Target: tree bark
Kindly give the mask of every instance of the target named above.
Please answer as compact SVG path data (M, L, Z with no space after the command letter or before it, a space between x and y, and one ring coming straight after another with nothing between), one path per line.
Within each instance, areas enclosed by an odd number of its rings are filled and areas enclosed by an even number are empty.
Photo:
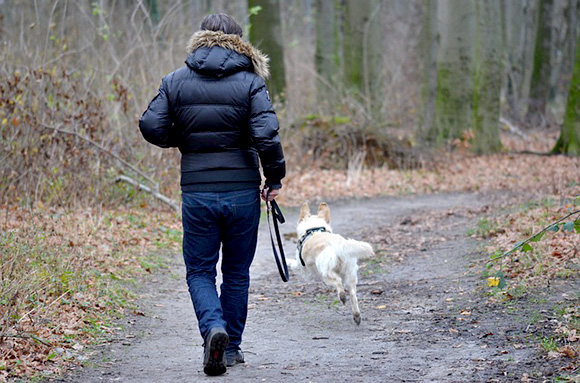
M250 15L250 20L251 26L249 36L251 42L270 57L270 70L271 76L267 83L270 94L275 97L279 97L283 99L283 94L286 87L284 57L283 41L281 28L280 7L280 0L248 0L248 9L258 6L262 9L256 14Z
M545 121L546 113L546 108L550 91L550 72L552 33L552 22L553 0L539 0L538 13L538 19L536 39L534 51L533 69L530 88L530 98L528 104L528 109L526 119L534 126L542 125Z
M450 139L462 137L464 132L470 128L472 112L471 108L473 85L473 72L472 68L473 56L473 41L475 21L475 5L474 0L440 0L438 4L438 29L441 40L437 60L437 93L435 105L435 120L432 128L428 135L428 140L440 145Z
M156 0L148 0L146 1L148 12L152 22L153 26L157 26L159 24L160 20L160 14L159 10L158 1Z
M421 84L421 102L420 127L420 135L424 138L433 127L435 115L435 103L437 92L437 53L438 47L437 40L437 0L426 0L424 5L423 24L420 37L420 49L422 60L422 66L421 71L422 75Z
M213 0L211 3L212 8L212 12L221 12L226 13L233 17L239 24L243 26L247 22L248 12L248 4L246 1L242 1L236 0L237 1L227 0Z
M533 66L534 43L536 39L537 26L537 0L503 0L504 49L506 65L506 75L504 88L505 98L509 107L507 112L510 119L521 122L527 111L527 104L530 92L530 83Z
M338 81L340 62L340 22L339 5L336 0L316 0L316 40L315 63L318 79L317 88L319 100L327 100L332 103L333 99L336 95L336 90L335 85Z
M479 0L475 3L477 17L475 47L473 103L472 102L473 116L474 144L473 148L476 153L481 154L498 151L501 147L499 136L500 96L502 81L502 49L500 16L501 12L500 3L495 0Z
M577 37L576 56L574 63L574 69L570 88L568 93L568 97L564 122L562 125L559 138L555 146L552 151L554 153L559 153L576 156L580 156L580 48L580 37Z
M380 6L380 0L367 0L363 2L356 0L345 0L345 12L343 38L344 72L346 85L349 90L362 97L365 107L374 114L380 111L382 104L383 81L382 76L382 53L381 44L377 43L381 41Z

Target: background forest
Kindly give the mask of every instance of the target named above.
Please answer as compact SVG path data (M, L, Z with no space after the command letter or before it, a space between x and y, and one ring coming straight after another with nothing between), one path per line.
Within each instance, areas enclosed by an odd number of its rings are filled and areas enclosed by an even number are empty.
M287 208L312 200L455 191L484 192L502 190L550 200L503 220L485 219L472 235L496 241L490 253L506 251L540 224L545 226L573 210L573 197L580 194L580 0L27 0L0 0L0 378L59 373L62 364L82 362L82 345L116 330L110 322L132 311L133 294L126 284L165 266L161 254L180 252L179 191L179 151L160 149L144 142L137 121L155 94L164 75L184 65L186 44L206 13L228 12L244 27L244 37L269 56L272 76L267 85L274 101L288 167L280 203ZM578 236L544 245L529 244L528 263L518 261L517 251L502 260L515 280L530 278L540 284L561 272L567 278L578 277ZM567 236L580 229L579 224L568 226ZM559 257L546 259L544 255L557 250Z
M245 27L247 37L271 58L272 77L268 85L276 101L290 171L314 162L323 167L351 169L384 165L399 168L423 166L434 148L451 149L461 143L479 154L502 150L499 133L504 128L517 135L527 135L527 131L562 127L562 135L551 151L579 155L577 109L578 78L571 85L578 32L578 0L537 0L489 1L458 0L326 1L170 1L156 0L120 1L1 1L2 77L0 106L2 150L0 201L20 201L28 206L43 204L69 205L78 202L102 203L119 199L112 184L120 175L177 199L178 153L166 153L146 144L137 131L137 120L155 93L162 76L183 65L185 44L207 12L230 12Z

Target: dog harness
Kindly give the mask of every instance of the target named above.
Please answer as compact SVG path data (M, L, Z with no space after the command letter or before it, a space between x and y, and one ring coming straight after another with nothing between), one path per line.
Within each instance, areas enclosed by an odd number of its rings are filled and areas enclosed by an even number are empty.
M306 230L305 234L299 239L297 246L300 261L303 267L304 265L305 267L305 263L302 257L302 250L304 243L308 239L314 234L317 232L327 232L326 228L324 227L317 227Z

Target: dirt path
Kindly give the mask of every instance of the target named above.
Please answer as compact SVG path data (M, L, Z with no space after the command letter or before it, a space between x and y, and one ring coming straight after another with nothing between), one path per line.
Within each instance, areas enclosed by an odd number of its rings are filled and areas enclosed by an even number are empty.
M266 225L262 223L257 257L253 266L249 316L243 344L247 363L229 369L224 377L210 378L203 374L201 363L202 349L195 318L187 292L180 258L176 255L172 273L157 276L139 305L146 316L135 315L123 321L124 331L117 340L98 346L88 366L61 380L67 382L204 382L208 381L267 382L457 382L519 381L526 374L539 379L552 376L554 368L527 339L530 330L529 305L515 302L515 309L506 311L505 307L486 304L482 290L480 243L466 236L466 232L489 207L497 206L499 195L482 197L474 194L445 194L403 198L384 198L333 203L331 207L334 231L343 235L380 244L382 258L367 263L360 271L359 297L363 319L361 326L354 325L348 307L337 302L334 292L321 284L295 276L286 285L279 280L269 246ZM550 305L550 297L573 290L574 286L562 285L547 293L543 305ZM284 232L292 233L297 217L297 211L286 211L288 224L283 225ZM293 253L294 241L289 239L285 245L287 252Z

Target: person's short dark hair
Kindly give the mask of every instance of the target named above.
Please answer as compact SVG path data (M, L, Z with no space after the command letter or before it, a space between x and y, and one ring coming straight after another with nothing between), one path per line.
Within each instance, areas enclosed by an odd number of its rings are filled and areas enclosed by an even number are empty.
M226 34L234 34L242 37L243 32L241 27L232 17L228 15L223 13L217 14L211 14L204 17L201 23L200 28L202 30L217 31L221 31Z

